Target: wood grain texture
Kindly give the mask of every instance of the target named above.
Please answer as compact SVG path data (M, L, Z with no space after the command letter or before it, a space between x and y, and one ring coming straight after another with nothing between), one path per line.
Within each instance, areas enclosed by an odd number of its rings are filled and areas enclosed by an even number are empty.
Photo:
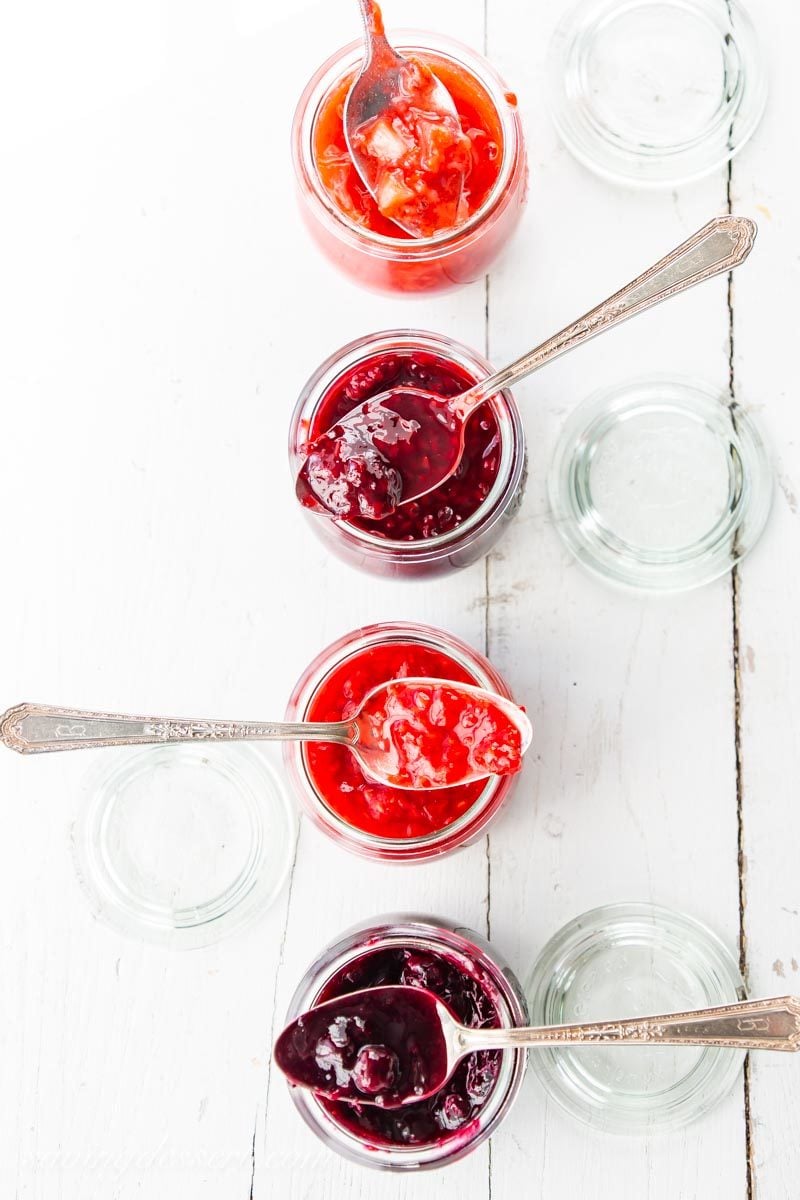
M67 842L92 754L25 760L0 754L0 800L7 834L0 842L0 1196L69 1200L420 1198L448 1189L468 1200L527 1197L631 1200L786 1200L797 1193L800 1062L754 1060L749 1093L750 1172L743 1087L695 1127L659 1139L599 1138L562 1116L532 1077L493 1144L442 1174L393 1179L353 1167L325 1151L302 1123L269 1065L270 1045L299 977L321 946L357 919L399 909L439 912L489 934L524 979L545 939L582 909L617 899L655 899L705 919L734 947L740 935L739 845L744 850L746 962L752 992L800 990L797 701L800 466L794 352L800 246L796 224L794 54L800 18L790 5L748 0L773 55L773 98L762 130L728 171L677 193L636 193L602 183L577 165L558 142L542 108L541 67L551 27L565 7L495 0L403 0L404 25L440 28L487 52L519 96L531 154L531 201L516 243L489 278L446 298L412 301L368 296L341 279L312 251L294 209L286 136L299 86L326 54L359 31L350 1L295 0L283 17L258 0L145 0L137 6L36 0L0 17L0 102L16 118L0 127L5 180L0 199L3 431L0 446L4 587L0 601L0 706L27 699L112 710L280 716L289 688L312 656L341 632L375 620L407 618L444 626L491 656L531 712L537 740L514 798L484 841L438 864L398 869L353 860L304 822L291 881L276 906L248 933L201 952L174 955L122 939L91 920L73 877ZM736 614L730 579L680 597L650 600L602 586L569 559L547 518L544 480L557 433L568 411L592 389L648 371L680 372L727 387L731 328L726 281L714 281L557 362L519 388L531 450L528 492L518 519L489 561L430 586L362 578L326 557L289 501L283 432L297 391L318 361L367 330L412 325L451 334L503 364L606 295L730 202L761 224L758 246L732 290L736 397L761 415L777 449L779 488L768 535L739 572Z

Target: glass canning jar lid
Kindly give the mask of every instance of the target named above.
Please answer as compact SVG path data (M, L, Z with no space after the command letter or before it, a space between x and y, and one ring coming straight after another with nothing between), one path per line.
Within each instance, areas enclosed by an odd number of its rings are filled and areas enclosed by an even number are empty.
M557 531L575 556L602 577L631 587L656 591L678 591L705 584L730 570L755 544L763 530L771 506L773 474L765 444L754 417L707 383L652 375L597 392L582 403L569 418L559 438L549 475L550 504Z
M672 187L711 173L737 153L752 135L763 114L767 93L767 74L753 23L737 0L581 0L559 23L549 48L547 67L548 104L555 127L570 152L593 172L617 182L650 187Z
M549 940L535 963L527 988L533 1024L547 1024L653 1015L734 1002L745 997L744 986L734 956L715 934L693 918L649 903L620 903L597 908L572 920ZM601 1131L644 1134L682 1126L704 1114L728 1094L740 1073L744 1052L718 1048L582 1046L541 1050L530 1053L531 1064L549 1095L571 1115Z
M203 743L107 752L85 779L83 807L72 828L72 852L78 878L96 916L126 935L175 948L195 948L213 943L249 921L276 899L288 874L296 836L296 815L279 776L262 752L248 746Z

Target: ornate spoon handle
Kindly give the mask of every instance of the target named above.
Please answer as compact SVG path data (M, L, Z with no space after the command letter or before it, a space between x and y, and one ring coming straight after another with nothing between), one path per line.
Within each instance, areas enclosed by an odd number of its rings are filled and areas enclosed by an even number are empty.
M549 361L569 351L602 332L713 276L730 271L745 260L753 246L757 231L756 223L747 217L727 215L713 219L641 275L584 315L508 366L453 400L453 406L463 417L484 399L523 378Z
M783 996L743 1002L701 1010L618 1021L495 1030L458 1028L461 1036L460 1054L477 1049L598 1044L712 1046L783 1051L800 1051L800 997Z
M199 741L281 740L354 742L352 722L259 723L121 715L24 703L10 709L0 716L0 739L9 748L23 754L90 748Z

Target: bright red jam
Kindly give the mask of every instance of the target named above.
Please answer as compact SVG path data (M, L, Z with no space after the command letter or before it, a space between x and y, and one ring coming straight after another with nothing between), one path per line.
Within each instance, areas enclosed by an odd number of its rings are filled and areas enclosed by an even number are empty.
M347 747L331 743L308 743L304 749L308 772L317 791L333 812L350 825L369 834L388 839L418 838L438 832L450 825L475 804L485 787L485 781L477 781L443 789L412 791L380 784L367 777ZM306 719L320 721L347 720L354 716L368 692L380 683L395 679L424 676L451 680L457 683L481 683L444 652L411 642L395 642L366 648L349 657L328 675L314 695L306 713Z
M502 130L499 116L487 92L477 80L462 67L432 54L417 55L421 70L432 70L453 98L464 140L449 138L437 157L432 148L428 164L434 170L426 171L415 154L397 164L401 179L404 174L423 201L428 200L431 234L453 226L451 207L437 191L437 173L440 187L444 185L451 155L468 152L470 160L462 192L463 205L458 214L459 223L467 219L482 207L499 175L502 159ZM381 211L354 166L345 139L343 120L344 104L356 73L351 71L333 87L322 103L314 128L313 154L320 181L337 208L353 223L390 238L407 239L411 237ZM387 195L384 211L391 212L409 200L397 189L392 196ZM401 124L394 132L400 140L411 137ZM397 182L398 170L387 174ZM421 168L428 181L418 179Z
M444 484L417 500L399 506L388 516L377 520L363 514L368 505L346 517L349 524L387 540L411 542L430 538L454 530L477 510L491 491L500 465L501 441L497 421L489 404L483 404L467 419L464 450L458 469ZM414 386L447 398L465 391L476 381L465 369L440 355L420 350L395 352L383 350L342 374L322 399L313 416L307 437L308 444L318 440L355 406L393 387ZM392 500L395 475L367 456L360 457L368 475L348 484L349 491L375 500L375 511L382 511L386 499ZM323 455L314 465L320 478L313 483L316 496L335 495L340 482L337 470L351 470L353 465Z
M501 1052L481 1051L465 1058L445 1085L428 1099L399 1108L387 1109L321 1098L319 1102L341 1125L372 1143L396 1145L429 1145L464 1136L492 1093L500 1068ZM320 1003L366 988L397 984L426 988L443 999L461 1023L474 1028L500 1026L498 1015L487 986L478 978L440 954L413 948L398 948L367 953L334 977L326 986L319 998Z
M457 783L473 776L516 774L522 763L522 741L519 728L490 696L477 696L453 684L441 682L429 683L397 681L368 699L360 713L359 726L365 730L370 744L385 752L393 767L387 781L400 787L422 789Z

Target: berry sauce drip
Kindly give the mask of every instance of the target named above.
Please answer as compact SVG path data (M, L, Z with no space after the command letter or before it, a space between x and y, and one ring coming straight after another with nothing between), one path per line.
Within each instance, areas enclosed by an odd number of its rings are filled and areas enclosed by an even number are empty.
M401 681L391 684L366 702L358 722L365 727L370 744L385 750L394 767L387 781L402 787L427 788L451 784L476 776L515 774L522 766L521 730L492 698L477 697L449 683L405 683Z
M427 1099L398 1108L386 1109L320 1098L319 1102L342 1126L372 1143L398 1145L421 1145L438 1143L459 1135L463 1137L470 1123L476 1119L495 1086L501 1062L501 1051L480 1051L465 1058L442 1089ZM369 952L330 981L318 999L321 1003L360 989L398 984L425 988L442 999L461 1023L473 1028L499 1026L500 1022L487 985L442 955L415 949L395 949Z
M446 828L473 806L483 792L485 780L435 790L411 791L380 784L365 775L356 759L346 746L322 742L306 744L304 751L308 772L317 791L331 810L353 827L382 838L401 839L426 836ZM367 693L379 684L394 679L425 676L462 683L481 684L449 656L425 646L406 641L369 647L351 656L328 675L313 697L306 713L306 720L319 721L349 720L354 717Z
M332 1099L379 1105L386 1108L398 1107L437 1091L447 1078L447 1052L434 996L421 988L370 988L363 992L331 1000L301 1015L282 1032L274 1048L274 1060L290 1081Z
M341 501L351 511L353 495L357 495L356 512L347 516L347 523L387 540L412 542L434 537L457 528L485 501L497 476L501 453L500 432L490 405L482 405L466 420L463 456L454 474L443 484L417 500L395 508L391 515L376 519L369 512L379 513L396 504L399 471L369 443L355 437L355 444L340 436L338 422L358 405L391 388L419 388L446 399L467 390L476 381L464 369L441 356L424 351L394 353L386 349L340 376L316 409L308 437L310 451L302 472L314 476L311 486L314 495L335 512ZM330 430L332 437L322 438Z
M430 146L430 165L435 168L440 158L446 166L449 154L469 156L468 168L455 221L463 221L473 215L484 203L498 177L502 159L502 134L499 116L489 96L477 80L463 69L433 54L417 55L412 63L421 74L432 70L451 95L459 118L460 129L447 132L444 147ZM362 180L351 158L345 138L343 119L344 105L355 75L352 71L341 79L325 97L315 124L313 152L320 181L334 204L352 223L389 238L410 240L411 236L384 214ZM395 129L394 121L385 129L371 130L373 139L378 135L377 151L381 152L381 136L383 140L382 158L396 154L400 160L388 174L390 184L393 177L403 183L403 155L411 155L406 167L413 172L416 155L406 144L413 141L413 133L401 112ZM454 217L445 203L439 208L440 198L422 196L430 208L430 232L435 233L454 224ZM389 213L393 204L402 204L405 186L385 193Z

